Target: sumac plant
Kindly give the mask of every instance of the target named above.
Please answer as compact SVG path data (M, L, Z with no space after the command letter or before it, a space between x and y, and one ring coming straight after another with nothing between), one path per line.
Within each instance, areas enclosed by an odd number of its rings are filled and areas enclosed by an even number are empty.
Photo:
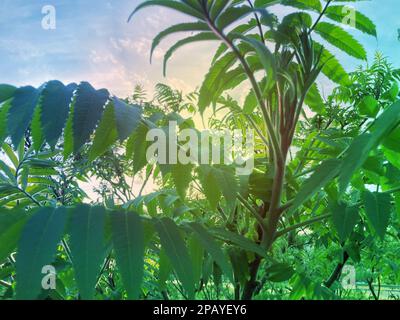
M383 250L396 251L385 241L399 241L399 223L395 214L400 197L399 126L400 120L399 73L379 55L371 67L348 74L333 52L342 52L363 63L368 58L365 49L342 25L347 19L343 1L297 0L150 0L139 5L129 18L130 23L139 18L137 12L156 5L183 13L191 21L170 26L155 37L150 54L168 35L189 33L165 53L164 72L168 61L179 47L198 41L213 41L219 45L199 91L187 96L165 85L157 85L155 97L148 102L142 89L137 87L132 97L119 99L104 89L96 90L87 82L66 85L58 81L45 82L40 88L0 85L0 136L3 154L0 161L0 282L2 298L31 299L124 299L213 298L246 299L256 298L331 299L346 297L339 280L346 262L362 263L365 256L372 262L362 264L363 276L375 298L380 298L374 288L379 262ZM210 128L253 130L256 134L254 169L250 175L237 176L233 165L162 164L146 162L147 132L154 128L164 128L174 120L180 129L195 128L194 120L182 116L183 112L203 115L210 109L213 114L209 123ZM375 24L360 12L355 12L355 28L369 36L376 36ZM100 200L84 204L85 194L81 181L101 180L96 190ZM326 100L322 98L316 81L322 74L338 86ZM42 286L45 266L55 268L57 279L51 291ZM275 5L291 8L288 15L273 15ZM241 92L245 102L238 102L230 95L230 91ZM139 177L142 182L141 190L134 190L131 183ZM144 192L149 181L156 186L155 192ZM319 265L314 264L312 254L318 255ZM398 277L385 279L396 283Z

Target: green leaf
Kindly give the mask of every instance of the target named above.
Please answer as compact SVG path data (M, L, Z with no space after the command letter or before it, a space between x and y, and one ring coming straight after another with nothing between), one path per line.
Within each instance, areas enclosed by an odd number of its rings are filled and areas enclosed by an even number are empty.
M247 238L239 234L237 234L222 228L211 228L210 231L216 235L214 236L216 236L224 240L232 243L238 246L238 247L247 251L253 252L263 257L266 257L266 253L264 249L263 248Z
M155 222L155 226L160 238L161 244L183 286L187 292L190 298L194 298L194 277L191 260L184 242L180 234L180 231L174 222L168 218L161 218Z
M138 299L140 293L140 289L143 276L144 262L144 228L140 217L136 213L130 212L118 211L113 213L111 217L112 221L113 237L114 246L118 268L121 273L122 279L124 286L127 291L129 299Z
M267 267L265 271L268 281L275 282L282 282L287 281L291 279L295 272L293 268L289 265L284 263L276 263L272 265Z
M213 21L217 19L217 18L224 10L230 3L227 1L214 1L210 11L210 16Z
M114 107L112 103L108 103L104 111L103 116L97 128L93 142L93 144L90 150L89 157L89 161L92 161L106 152L110 147L117 139L118 135L116 127L116 121L115 116Z
M396 83L395 83L389 88L391 89L387 90L383 95L384 100L385 99L393 102L396 101L399 93L399 85Z
M340 241L342 242L346 241L351 234L359 218L359 213L357 207L349 207L346 203L340 202L342 203L336 203L331 206L333 224L338 234Z
M365 96L356 107L359 109L361 115L365 115L371 117L371 118L375 118L379 111L379 104L377 100L372 96Z
M14 147L17 148L25 133L30 123L31 123L35 108L38 102L40 91L30 86L26 86L17 89L11 102L11 105L8 111L8 132L11 137Z
M398 192L394 194L395 204L397 216L397 222L400 222L400 192L399 194Z
M24 228L19 243L16 264L17 283L16 290L18 300L31 300L37 298L40 292L43 275L41 272L43 267L52 264L57 247L61 239L63 234L67 216L65 208L56 208L45 207L40 209L29 219Z
M212 167L206 165L202 165L198 167L199 179L205 196L213 210L217 210L216 209L221 197L221 192L218 186L218 182Z
M114 96L111 100L114 106L115 117L116 121L118 136L121 143L130 136L137 128L141 121L142 109L139 105L130 105L119 99Z
M40 119L42 111L41 110L41 106L40 101L39 103L35 109L30 127L31 127L31 134L33 142L33 146L35 151L39 151L44 142L44 138L42 130L42 127ZM21 142L20 145L22 144Z
M343 249L344 251L348 253L349 257L356 263L359 263L361 260L361 254L360 249L361 251L361 246L355 242L350 242L344 246Z
M11 85L5 84L0 84L0 103L1 103L13 97L14 94L17 89L17 88Z
M103 206L92 207L88 205L80 205L70 211L72 215L69 229L70 237L70 246L76 279L81 298L85 300L90 300L94 298L96 284L101 268L102 261L104 260L105 250L104 230L105 214L105 210Z
M372 140L372 144L375 146L395 128L399 124L400 120L400 100L387 107L384 111L376 120L371 127Z
M400 143L399 145L400 137L400 129L399 127L395 129L388 135L388 136L383 139L382 144L384 147L396 152L400 152Z
M306 180L294 199L291 209L291 213L295 210L308 200L317 192L323 188L324 186L338 175L342 162L337 159L330 159L325 161L319 166L315 169L314 173Z
M21 210L14 210L3 210L0 214L0 264L16 249L21 232L26 222L27 216L25 211Z
M244 102L243 106L243 110L244 114L249 115L251 115L256 107L257 107L258 103L256 96L253 90L251 89L247 95Z
M378 193L377 192L373 193L366 190L364 198L365 211L368 219L372 227L381 239L383 240L389 223L392 209L391 204L391 198L390 194Z
M91 150L90 149L89 161L92 161L107 151L108 148L119 138L120 142L122 142L136 130L140 123L142 110L140 107L126 104L125 102L115 97L113 97L107 104L103 114L103 116L97 128L95 136Z
M0 279L4 279L10 277L14 271L14 267L2 267L0 270Z
M255 169L248 178L247 185L247 190L249 193L251 195L266 202L270 201L272 192L273 184L273 180L270 173L267 173L257 169Z
M348 6L343 6L339 5L337 6L329 6L325 12L325 15L329 18L337 22L348 25L353 26L359 30L363 32L376 37L377 36L375 24L366 16L353 8ZM352 18L354 13L354 21L347 21Z
M239 249L235 247L229 247L228 252L233 269L235 281L239 283L240 285L244 286L248 280L250 275L249 274L249 269L248 256L245 250Z
M242 19L249 14L254 12L254 9L246 5L242 5L244 6L231 6L229 7L221 13L216 21L216 25L219 30L223 30L228 27L232 24Z
M316 83L313 83L308 92L305 99L305 104L310 107L310 109L314 112L318 114L322 114L325 113L325 104L321 96L320 92Z
M172 46L168 49L164 57L163 66L163 75L166 76L167 63L175 51L185 45L191 43L201 41L218 40L217 36L214 33L210 32L202 32L192 36L182 39L178 41Z
M281 0L255 0L254 2L254 6L259 8L271 6L279 3L283 1Z
M12 100L11 99L4 102L5 103L0 103L0 144L3 144L4 140L8 135L8 120L7 116L10 108L11 106L11 102Z
M169 277L173 270L170 261L168 257L163 249L161 249L159 255L159 259L158 280L158 284L161 291L165 290L167 289L167 285L166 283Z
M183 200L185 199L187 190L191 181L192 181L192 175L193 165L189 164L183 164L177 163L179 164L170 165L171 172L173 181L174 181L175 187L179 196Z
M204 79L201 87L199 91L199 101L198 103L200 112L202 115L205 110L216 98L215 94L215 89L219 87L224 74L226 73L229 68L233 66L236 60L234 53L230 52L225 55L216 61L210 68Z
M190 256L192 261L192 265L194 277L194 282L197 288L201 279L204 256L205 251L201 243L198 238L194 235L193 235L189 237L188 242L188 247Z
M210 254L214 260L219 266L225 275L233 282L232 268L228 261L228 260L221 248L221 246L217 244L210 233L200 224L195 222L190 224L190 226L195 233L199 240L202 244L205 250L210 253Z
M312 20L311 15L305 12L295 12L285 16L282 20L281 23L278 28L278 31L281 30L288 32L290 29L297 28L305 27L310 28L312 24Z
M66 159L74 150L73 151L74 137L73 129L74 113L74 105L76 98L75 96L72 103L71 102L70 110L64 130L64 140L63 151L64 159Z
M202 169L205 174L205 177L211 175L216 179L216 183L213 188L210 183L210 179L200 179L200 183L206 183L202 185L206 196L210 195L212 191L216 193L213 197L218 197L218 199L221 192L225 199L228 208L232 210L235 207L236 203L237 194L239 190L239 185L234 172L233 168L228 167L224 166L208 166L204 165ZM215 203L216 198L208 201ZM211 183L212 181L215 179L211 179ZM213 190L217 188L217 191Z
M152 61L152 57L155 50L162 40L168 36L175 33L182 32L204 31L210 30L209 29L206 23L202 22L195 22L193 23L182 23L175 25L172 26L159 33L153 40L151 49L150 54L150 62Z
M2 172L6 175L9 180L10 184L12 184L16 183L15 172L15 170L14 170L7 165L4 161L0 160L0 172Z
M319 13L322 11L322 6L320 1L318 0L282 0L280 1L279 1L282 5L295 7L296 8L306 10L311 10L315 11ZM272 2L274 1L269 1L267 0L267 2ZM262 2L262 1L263 0L259 1Z
M343 194L354 172L362 166L368 157L370 152L380 143L383 138L387 137L398 124L400 120L400 101L398 101L385 109L385 110L374 122L370 129L371 133L365 133L355 138L345 154L343 160L342 168L340 170L339 182L340 190Z
M366 160L371 149L370 143L371 139L371 134L363 134L363 135L356 137L347 151L344 157L343 165L342 166L339 177L339 187L342 193L345 191L355 171L361 167Z
M315 30L319 35L331 44L341 50L354 57L358 59L365 60L367 59L367 55L365 50L361 44L356 40L348 33L340 27L330 23L325 22L321 22L316 26Z
M73 102L72 125L73 151L76 152L88 141L95 128L102 116L104 107L109 96L108 91L104 89L96 90L87 82L81 82L77 89L75 96L75 101Z
M135 131L127 141L126 150L126 157L133 159L133 170L135 174L137 173L146 166L148 162L146 158L146 153L147 149L151 142L146 141L146 137L149 130L147 126L141 123Z
M320 44L314 41L313 43L315 48L316 52L320 52L322 50L321 58L320 59L320 63L323 64L322 73L329 79L338 84L345 86L349 84L350 82L348 74L335 56Z
M266 91L273 86L276 80L276 71L277 73L276 66L275 58L274 56L264 43L256 39L244 36L240 34L235 34L235 37L239 38L243 41L249 44L253 47L256 52L259 59L266 73L267 78L266 82L267 86Z
M214 284L217 290L220 290L221 284L222 286L222 272L220 268L217 264L213 263L212 265L213 271L212 269L213 274L213 278Z
M161 6L175 10L181 13L187 14L187 15L198 18L202 20L204 18L203 17L202 13L188 5L184 3L176 2L178 1L166 0L149 0L144 2L137 6L133 12L129 15L128 22L132 19L133 15L137 13L138 11L150 6Z
M54 147L61 135L66 122L73 93L77 86L75 83L65 86L60 81L48 81L46 84L42 92L40 100L41 111L40 120L44 137L51 147Z

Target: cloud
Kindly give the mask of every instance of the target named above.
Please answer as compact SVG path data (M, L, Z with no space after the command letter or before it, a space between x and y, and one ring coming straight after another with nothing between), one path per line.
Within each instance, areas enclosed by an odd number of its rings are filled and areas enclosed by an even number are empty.
M57 11L57 29L53 33L40 28L41 6L48 3L40 1L30 2L23 0L0 0L0 70L0 83L31 84L37 85L54 78L59 79L64 82L72 81L77 82L84 80L92 82L97 86L106 87L117 94L123 96L129 94L137 83L143 84L148 92L152 92L154 85L159 82L166 83L186 92L190 92L201 84L202 80L210 65L210 60L217 46L216 42L191 44L175 52L169 62L166 79L162 75L162 63L166 50L184 35L178 34L171 36L164 40L154 53L152 66L148 63L152 40L160 31L170 26L190 19L171 10L154 7L144 10L137 14L129 24L125 21L129 14L142 0L99 1L95 0L58 0L55 4ZM388 9L396 4L399 0L386 0L388 7L378 7L380 2L376 0L365 4L361 2L356 4L377 23L380 36L379 41L379 48L393 60L400 51L396 33L398 26L395 11ZM368 52L373 52L377 47L376 40L357 34L362 43L366 44ZM355 62L339 55L345 67L351 70ZM274 12L279 15L289 12L290 8L274 7ZM322 79L322 87L329 92L329 84ZM241 92L247 93L247 88ZM244 98L238 94L238 99Z
M110 38L110 42L113 48L121 52L125 50L126 53L133 53L142 57L148 59L150 54L151 46L152 41L145 37L141 37L137 39L127 38ZM161 59L165 55L165 51L159 48L156 48L153 54L153 59Z
M118 64L118 60L115 58L113 54L109 53L102 54L95 50L92 50L90 56L90 58L92 62L97 64L100 63L110 63L115 65Z
M90 56L91 67L84 75L84 79L91 82L97 88L103 87L109 89L114 94L118 96L124 97L132 93L134 86L139 83L147 87L152 86L150 79L145 75L136 72L132 72L127 63L123 60L108 51L101 52L93 49Z
M16 61L28 61L36 58L45 56L46 52L42 49L29 42L13 39L0 39L0 46L2 49L2 51Z

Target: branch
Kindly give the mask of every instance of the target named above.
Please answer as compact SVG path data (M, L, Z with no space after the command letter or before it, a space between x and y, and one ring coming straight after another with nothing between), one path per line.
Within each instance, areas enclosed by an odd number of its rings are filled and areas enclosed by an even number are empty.
M322 215L305 221L288 227L284 229L277 232L276 237L277 238L290 232L299 228L305 227L329 218L331 217L331 216L330 212L329 214Z
M282 156L277 136L275 132L273 124L269 114L268 113L266 105L263 99L261 91L253 74L246 60L242 55L237 47L227 37L223 32L218 29L210 18L206 7L203 7L206 21L208 25L212 32L224 42L232 51L240 62L251 84L266 123L267 129L270 136L276 161L282 160Z
M373 285L373 278L369 278L371 279L367 279L367 283L370 291L372 293L374 300L379 300L379 298L375 292Z
M40 207L42 206L39 201L36 200L33 196L23 189L19 187L16 187L16 189L22 193L27 197L34 203L38 206Z
M265 224L264 220L254 208L239 194L237 194L237 197L238 199L243 205L254 217L260 225L264 232L265 230Z
M343 255L343 261L338 263L334 270L333 271L328 280L324 282L324 284L327 288L331 288L331 287L335 281L336 281L339 279L342 272L344 266L349 258L349 256L347 252L345 251Z
M383 193L388 194L390 194L400 192L400 186L398 187L397 187L393 189L385 191L383 191Z
M267 147L269 146L269 142L268 142L266 137L263 134L260 129L250 115L245 115L245 116L253 127L258 135Z
M8 288L12 287L13 286L9 283L5 281L1 280L0 281L0 285L4 286Z
M289 201L285 204L281 206L278 210L280 214L281 214L286 211L290 209L292 207L294 200L291 200Z
M142 194L144 190L144 189L148 182L150 178L153 171L153 168L152 168L147 175L143 183L139 192L138 196L139 198Z
M265 43L265 40L262 28L262 26L258 15L255 11L254 14L256 20L257 26L259 30L260 36L263 43ZM252 2L250 1L252 0L247 0L247 1L252 9L254 9L254 6Z
M313 25L310 29L308 33L311 34L311 32L313 32L317 25L320 21L326 12L326 10L327 10L329 6L332 1L333 0L328 0L324 8L317 19Z

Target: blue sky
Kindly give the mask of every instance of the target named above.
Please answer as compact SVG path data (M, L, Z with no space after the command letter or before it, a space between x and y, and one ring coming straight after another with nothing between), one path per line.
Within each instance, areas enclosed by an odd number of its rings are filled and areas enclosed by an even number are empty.
M137 83L143 84L149 91L158 82L164 82L186 91L193 89L201 83L216 45L211 43L204 43L187 46L176 53L169 64L167 78L163 78L161 65L163 53L176 38L172 37L157 50L152 64L149 63L149 51L151 40L158 32L174 23L188 19L171 11L153 7L138 14L129 25L126 20L130 13L141 0L0 0L0 83L8 83L16 85L39 85L47 80L56 79L66 82L89 81L97 87L106 87L115 94L123 97L129 94ZM399 0L371 0L357 3L358 9L369 16L377 24L378 40L353 32L364 45L371 55L377 50L382 51L396 66L400 66L400 43L397 39L397 30L400 26L398 17L400 13ZM44 5L53 5L56 9L57 25L55 30L44 30L41 26L42 15L41 10ZM351 70L360 63L339 53L346 68Z

